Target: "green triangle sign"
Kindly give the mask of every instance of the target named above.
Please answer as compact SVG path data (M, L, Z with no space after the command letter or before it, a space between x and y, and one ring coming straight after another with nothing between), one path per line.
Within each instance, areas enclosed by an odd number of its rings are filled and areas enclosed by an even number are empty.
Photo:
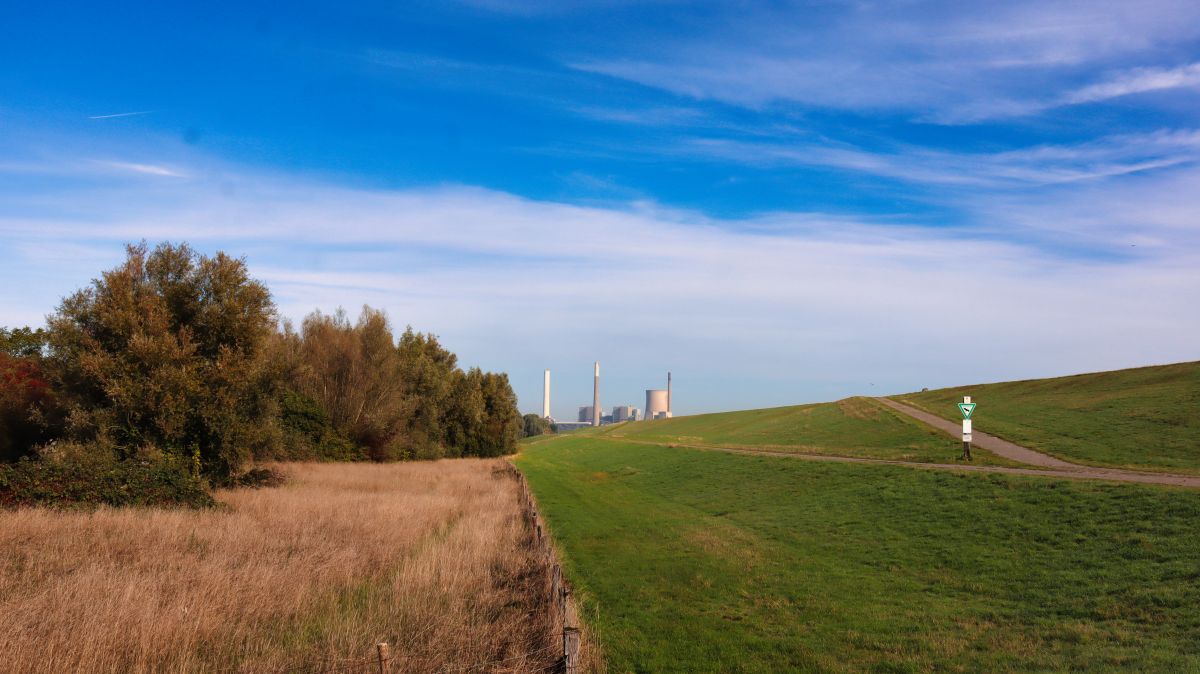
M959 403L958 407L962 413L963 419L970 419L973 412L976 406L976 403Z

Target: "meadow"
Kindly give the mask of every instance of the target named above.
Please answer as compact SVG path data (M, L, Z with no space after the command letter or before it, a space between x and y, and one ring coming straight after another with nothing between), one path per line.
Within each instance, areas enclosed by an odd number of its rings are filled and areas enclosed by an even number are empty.
M276 467L291 476L284 487L216 491L221 507L200 510L107 508L90 511L25 508L0 512L0 643L6 671L27 673L272 672L377 671L375 643L386 640L392 648L391 672L488 671L542 671L561 655L559 629L544 606L547 568L528 544L529 532L520 515L515 478L501 459L461 459L397 464L284 464Z
M960 418L956 405L964 395L971 395L978 406L974 414L975 428L1066 460L1093 465L1200 474L1200 386L1200 361L1044 379L972 385L898 395L892 398L954 421Z
M1179 489L821 462L653 445L576 435L526 445L518 460L536 494L593 628L601 634L611 672L821 672L1200 671L1200 541L1193 532L1200 515L1200 493Z
M615 439L662 444L753 449L769 451L832 455L934 463L955 463L961 454L961 442L888 408L871 398L855 397L835 402L697 415L635 423L619 424L581 432ZM983 450L975 451L973 463L989 465L1021 465Z

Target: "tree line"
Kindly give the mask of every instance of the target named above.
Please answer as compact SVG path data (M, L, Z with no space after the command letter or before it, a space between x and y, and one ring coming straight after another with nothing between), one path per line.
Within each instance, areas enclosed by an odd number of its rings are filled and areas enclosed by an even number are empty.
M162 459L214 484L228 483L255 459L394 460L462 456L494 456L513 452L524 427L506 374L459 368L456 356L441 345L436 336L407 329L397 337L384 313L366 306L354 321L342 309L330 314L313 311L297 328L280 319L267 286L250 277L244 260L220 252L206 257L185 244L163 243L152 249L144 243L128 246L125 262L64 299L42 329L0 329L0 461L41 460L66 453L111 457L117 461Z

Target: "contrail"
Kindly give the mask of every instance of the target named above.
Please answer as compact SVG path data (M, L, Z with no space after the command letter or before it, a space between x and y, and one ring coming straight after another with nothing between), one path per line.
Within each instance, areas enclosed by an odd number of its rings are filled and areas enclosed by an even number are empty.
M139 111L102 115L90 116L87 118L93 120L102 119L115 118L148 114L156 112L152 110L147 111Z

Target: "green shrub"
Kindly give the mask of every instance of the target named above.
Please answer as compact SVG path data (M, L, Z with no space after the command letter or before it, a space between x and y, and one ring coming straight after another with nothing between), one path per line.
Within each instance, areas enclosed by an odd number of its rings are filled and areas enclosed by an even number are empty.
M229 486L234 487L255 489L281 486L289 481L285 473L268 468L253 468L232 478Z
M284 440L281 447L269 456L258 457L280 460L306 460L347 461L366 460L366 451L358 446L336 428L320 404L312 398L289 389L283 392L279 402L280 420Z
M12 464L0 464L0 507L45 506L179 506L196 508L209 507L217 504L207 490L205 482L191 472L185 462L177 458L152 451L144 451L142 456L120 460L110 452L73 443L61 443L41 449L41 458L26 457Z

